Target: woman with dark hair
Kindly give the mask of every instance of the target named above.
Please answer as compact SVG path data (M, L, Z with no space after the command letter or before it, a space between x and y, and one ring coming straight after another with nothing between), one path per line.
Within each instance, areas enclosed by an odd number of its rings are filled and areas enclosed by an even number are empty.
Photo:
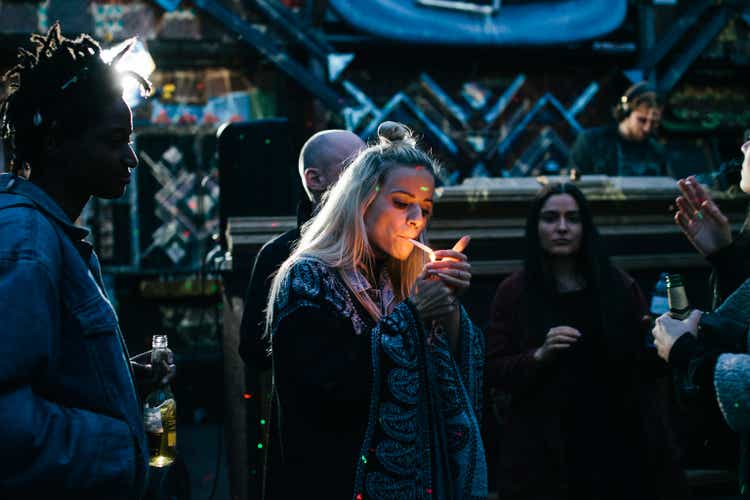
M656 405L655 385L649 381L645 365L657 374L659 362L656 353L646 347L647 307L642 293L632 278L612 265L600 247L598 234L584 194L572 184L555 184L544 187L533 201L526 227L527 255L524 268L501 282L492 306L490 327L487 333L487 384L510 395L510 405L502 433L497 480L501 499L661 498L681 495L682 476L663 435L652 431L665 425Z

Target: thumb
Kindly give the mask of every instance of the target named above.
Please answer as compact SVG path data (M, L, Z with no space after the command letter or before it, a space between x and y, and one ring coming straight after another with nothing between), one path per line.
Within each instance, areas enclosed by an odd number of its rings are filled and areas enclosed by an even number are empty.
M468 235L463 235L452 248L452 250L457 252L462 253L468 245L471 239L472 238Z

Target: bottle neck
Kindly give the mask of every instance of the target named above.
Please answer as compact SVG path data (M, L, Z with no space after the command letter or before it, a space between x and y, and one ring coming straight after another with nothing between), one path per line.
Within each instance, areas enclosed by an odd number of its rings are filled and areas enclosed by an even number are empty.
M166 349L168 346L167 335L154 335L152 338L152 350L161 349Z

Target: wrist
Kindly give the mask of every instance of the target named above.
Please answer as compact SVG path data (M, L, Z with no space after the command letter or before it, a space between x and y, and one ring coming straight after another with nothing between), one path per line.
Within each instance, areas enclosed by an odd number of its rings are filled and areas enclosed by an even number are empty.
M542 348L538 348L533 352L532 356L535 361L539 363L543 362L542 361L542 353L541 355Z

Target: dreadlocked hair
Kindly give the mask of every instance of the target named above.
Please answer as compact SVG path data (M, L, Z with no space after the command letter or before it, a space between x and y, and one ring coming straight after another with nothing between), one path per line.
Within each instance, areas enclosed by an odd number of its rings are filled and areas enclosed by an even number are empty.
M133 43L127 44L108 64L101 59L101 48L97 41L85 34L73 40L62 36L59 23L55 23L45 35L32 34L30 40L34 46L32 50L18 49L18 63L2 77L10 91L8 96L0 105L0 136L4 141L11 171L17 171L30 166L37 172L42 166L38 160L43 150L43 139L49 135L59 138L74 136L83 132L99 115L103 108L122 95L121 76L127 75L137 79L144 95L150 93L151 85L146 79L132 71L116 72L115 66L131 47Z

